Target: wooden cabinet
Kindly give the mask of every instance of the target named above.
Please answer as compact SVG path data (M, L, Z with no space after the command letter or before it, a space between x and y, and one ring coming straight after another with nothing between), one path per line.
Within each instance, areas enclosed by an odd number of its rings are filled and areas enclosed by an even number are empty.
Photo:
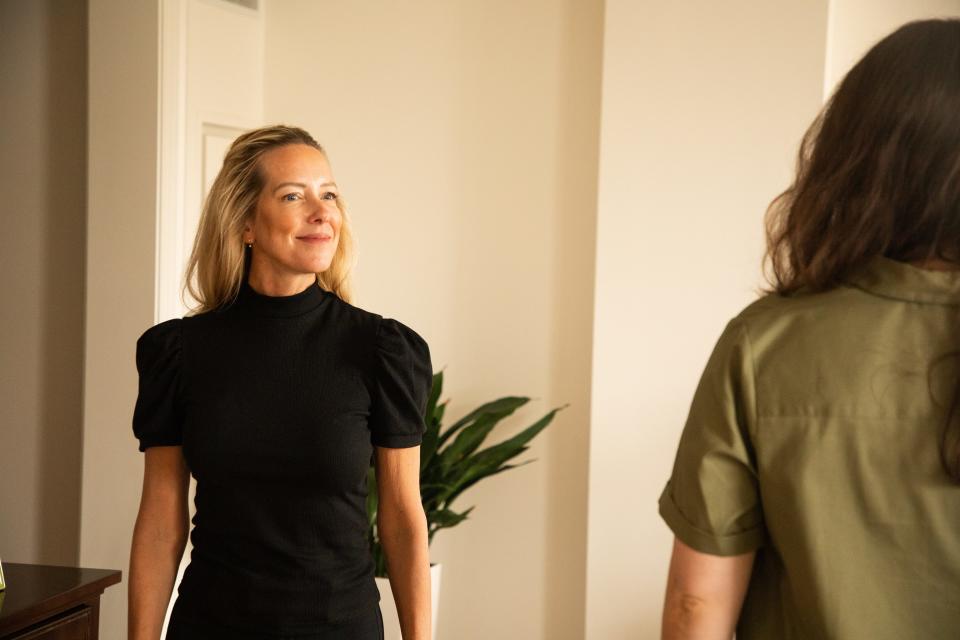
M7 588L0 595L0 640L97 640L99 628L99 599L105 589L121 580L121 571L7 563L3 565Z

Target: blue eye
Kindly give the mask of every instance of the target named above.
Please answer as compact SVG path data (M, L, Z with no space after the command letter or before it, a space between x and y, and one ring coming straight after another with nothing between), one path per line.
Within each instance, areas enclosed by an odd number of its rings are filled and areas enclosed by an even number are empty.
M282 195L282 200L290 202L294 200L288 199L291 196L299 197L299 194L295 193L290 193L283 196Z
M337 198L337 194L333 192L327 192L323 195L323 199L330 200L336 200Z

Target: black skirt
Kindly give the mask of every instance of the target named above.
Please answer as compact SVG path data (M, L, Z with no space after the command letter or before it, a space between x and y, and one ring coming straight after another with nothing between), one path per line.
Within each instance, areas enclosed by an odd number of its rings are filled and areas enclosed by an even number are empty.
M379 605L375 605L373 609L361 615L342 622L321 624L308 635L291 635L255 633L245 633L232 628L227 629L197 621L188 620L178 615L176 607L171 615L165 640L217 640L221 639L246 640L384 640L384 627Z

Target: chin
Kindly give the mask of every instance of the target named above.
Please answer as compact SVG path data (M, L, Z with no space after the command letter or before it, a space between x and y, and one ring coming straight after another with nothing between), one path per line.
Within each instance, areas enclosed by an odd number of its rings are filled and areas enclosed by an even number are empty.
M332 263L332 259L326 261L311 263L313 264L306 265L306 272L315 273L321 273L327 271L330 267Z
M334 257L332 256L312 256L299 262L296 269L304 273L320 273L330 268Z

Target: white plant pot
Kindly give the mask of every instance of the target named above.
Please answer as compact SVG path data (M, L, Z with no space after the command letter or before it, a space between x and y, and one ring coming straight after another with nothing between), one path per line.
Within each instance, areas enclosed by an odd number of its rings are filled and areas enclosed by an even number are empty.
M394 598L388 579L376 577L376 583L381 596L380 607L384 623L384 640L402 640L400 625ZM432 639L437 640L437 628L439 595L442 564L432 564L430 570L431 580L432 622Z

